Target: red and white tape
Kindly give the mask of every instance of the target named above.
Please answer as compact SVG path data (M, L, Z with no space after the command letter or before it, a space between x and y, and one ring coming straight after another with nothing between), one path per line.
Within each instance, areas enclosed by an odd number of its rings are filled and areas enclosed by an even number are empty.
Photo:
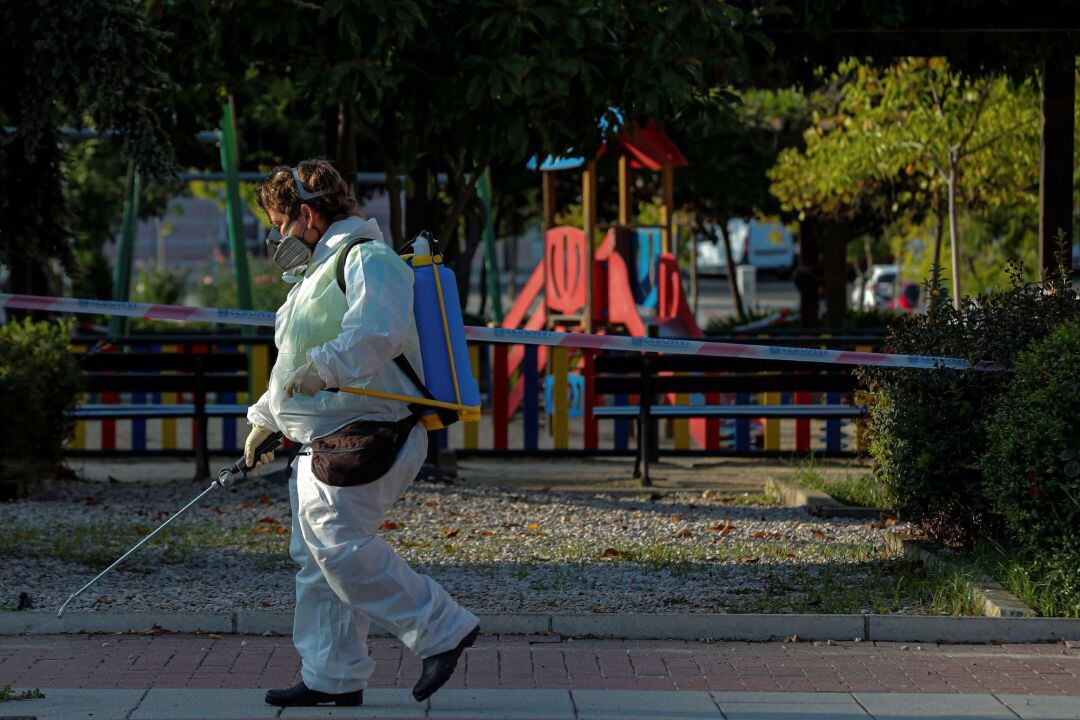
M983 362L973 364L959 358L879 353L662 338L651 338L467 326L465 332L467 339L482 342L552 346L600 350L646 352L731 358L774 360L802 363L816 363L930 369L939 368L999 371L1007 369L999 363ZM0 294L0 307L66 313L104 314L147 319L274 327L274 312L206 308L72 298Z

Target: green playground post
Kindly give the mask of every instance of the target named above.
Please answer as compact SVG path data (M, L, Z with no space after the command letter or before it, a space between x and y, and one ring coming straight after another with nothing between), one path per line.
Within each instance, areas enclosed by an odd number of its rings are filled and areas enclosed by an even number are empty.
M237 142L235 129L233 100L231 96L224 102L220 138L220 148L222 167L225 176L226 192L226 208L228 228L236 284L239 309L249 310L253 308L250 280L243 226L243 209L239 191ZM255 327L245 326L242 331L246 336L254 334Z
M126 182L127 195L123 205L121 229L117 259L114 269L113 300L127 302L130 298L131 269L137 228L141 182L140 175L134 163L129 161ZM109 331L111 335L118 336L126 333L128 326L128 317L113 316L109 320Z
M487 294L491 301L492 315L494 322L501 324L504 318L501 302L501 291L499 279L499 271L495 246L495 235L493 197L490 170L486 170L478 183L477 194L485 209L485 223L483 231L484 259L487 282Z

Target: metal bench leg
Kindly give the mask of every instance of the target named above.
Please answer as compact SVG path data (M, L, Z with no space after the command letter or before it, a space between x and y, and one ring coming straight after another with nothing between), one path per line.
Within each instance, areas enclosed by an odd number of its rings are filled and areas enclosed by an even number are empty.
M651 359L647 354L643 360L641 385L638 443L641 466L641 487L648 487L652 485L649 470L649 465L652 458L652 442L653 430L651 416L652 393L651 388Z

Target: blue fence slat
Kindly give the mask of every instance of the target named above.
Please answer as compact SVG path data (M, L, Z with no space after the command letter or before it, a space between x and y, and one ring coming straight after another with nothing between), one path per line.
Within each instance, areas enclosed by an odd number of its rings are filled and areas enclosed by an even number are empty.
M523 398L524 450L534 450L538 448L539 426L539 389L538 356L537 345L525 345L524 350L524 356L522 366L522 373L524 385Z
M750 448L750 423L749 419L737 419L735 422L735 449L738 451L748 451ZM750 404L750 395L747 393L737 393L735 397L735 405L746 405Z
M222 450L232 450L238 448L237 427L237 421L232 418L222 418ZM221 404L236 404L237 400L237 393L232 392L217 393L217 402ZM218 348L220 352L234 353L240 350L238 346L232 345Z
M842 420L838 419L830 419L826 421L826 450L829 452L838 452L842 450ZM831 393L826 393L826 403L832 405L841 404L842 393Z

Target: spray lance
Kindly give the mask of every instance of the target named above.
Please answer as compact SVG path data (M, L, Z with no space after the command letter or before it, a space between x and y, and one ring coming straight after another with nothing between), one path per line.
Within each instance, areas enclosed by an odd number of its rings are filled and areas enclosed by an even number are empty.
M221 469L211 485L190 501L152 532L140 541L84 586L68 597L57 613L57 617L62 617L67 606L77 597L120 564L163 530L172 522L216 488L228 488L237 479L246 477L250 470L244 457L232 465ZM283 435L280 431L271 435L255 449L254 456L257 458L266 453L273 451L280 445Z

